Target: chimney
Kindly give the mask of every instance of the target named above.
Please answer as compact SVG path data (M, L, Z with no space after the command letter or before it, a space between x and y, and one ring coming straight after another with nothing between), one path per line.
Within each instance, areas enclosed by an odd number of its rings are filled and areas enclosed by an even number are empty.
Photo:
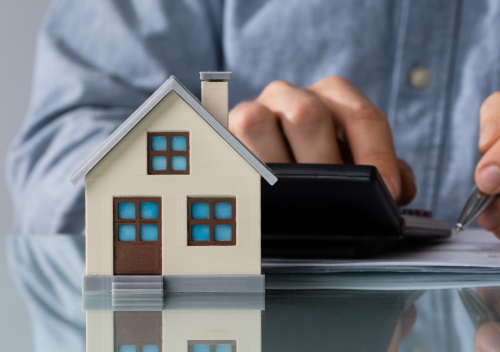
M228 127L228 81L231 76L231 72L200 72L201 86L201 98L202 106L220 123L227 129Z

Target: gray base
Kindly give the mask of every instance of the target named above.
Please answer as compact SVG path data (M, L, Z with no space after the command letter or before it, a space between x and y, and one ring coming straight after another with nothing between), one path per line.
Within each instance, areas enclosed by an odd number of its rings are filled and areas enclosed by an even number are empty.
M115 295L107 292L105 293L99 293L83 294L83 309L86 311L162 311L164 308L163 294L158 297L157 295L125 295L127 294Z
M162 276L158 275L151 275L149 276L114 276L112 286L112 293L117 296L122 295L157 295L161 297L163 293L164 289L164 284Z
M265 292L265 275L170 275L168 276L164 276L164 291L173 293L192 292L211 292L236 293Z
M83 309L89 311L150 311L173 310L256 310L264 311L265 307L265 295L262 293L168 293L159 297L152 295L114 295L110 293L85 293L83 296Z
M95 293L104 292L112 292L113 276L104 276L83 276L83 283L82 288L83 292L97 292Z
M181 293L188 292L195 293L210 292L214 293L218 292L223 293L261 293L265 291L265 275L163 275L163 292L168 293ZM83 291L88 293L95 292L112 292L114 282L124 276L83 276ZM131 275L126 277L128 282L133 282L139 291L144 277Z

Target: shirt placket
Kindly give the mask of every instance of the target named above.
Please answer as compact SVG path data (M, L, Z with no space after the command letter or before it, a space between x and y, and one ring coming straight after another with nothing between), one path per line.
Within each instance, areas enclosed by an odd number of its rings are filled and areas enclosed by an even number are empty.
M432 209L438 180L439 169L448 118L451 77L453 66L453 53L455 49L455 36L460 0L438 1L419 1L405 0L400 3L401 8L391 94L389 110L389 117L394 133L395 144L398 148L398 156L409 162L415 172L419 191L414 206Z

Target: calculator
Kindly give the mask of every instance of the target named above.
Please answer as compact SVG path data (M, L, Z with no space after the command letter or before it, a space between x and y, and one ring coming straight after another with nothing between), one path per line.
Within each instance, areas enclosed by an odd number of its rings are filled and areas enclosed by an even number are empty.
M359 165L313 164L267 164L279 180L275 185L271 186L262 181L262 257L287 257L291 258L304 257L346 258L372 256L403 243L442 240L451 236L451 226L447 221L435 219L430 211L422 210L399 209L375 166Z

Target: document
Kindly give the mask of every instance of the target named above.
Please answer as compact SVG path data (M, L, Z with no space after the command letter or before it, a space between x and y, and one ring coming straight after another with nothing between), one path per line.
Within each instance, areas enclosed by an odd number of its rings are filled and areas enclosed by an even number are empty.
M487 286L500 286L500 240L485 230L474 229L465 231L446 240L431 244L420 244L410 248L395 250L368 259L348 260L313 260L263 259L262 267L266 277L266 289L312 289L381 290L413 290Z
M500 240L491 233L481 229L471 229L462 232L446 240L431 243L417 243L413 246L394 250L366 259L347 260L287 259L263 259L263 268L265 272L273 273L284 272L308 273L315 272L366 272L371 271L412 272L483 273L487 272L494 273L500 273Z

